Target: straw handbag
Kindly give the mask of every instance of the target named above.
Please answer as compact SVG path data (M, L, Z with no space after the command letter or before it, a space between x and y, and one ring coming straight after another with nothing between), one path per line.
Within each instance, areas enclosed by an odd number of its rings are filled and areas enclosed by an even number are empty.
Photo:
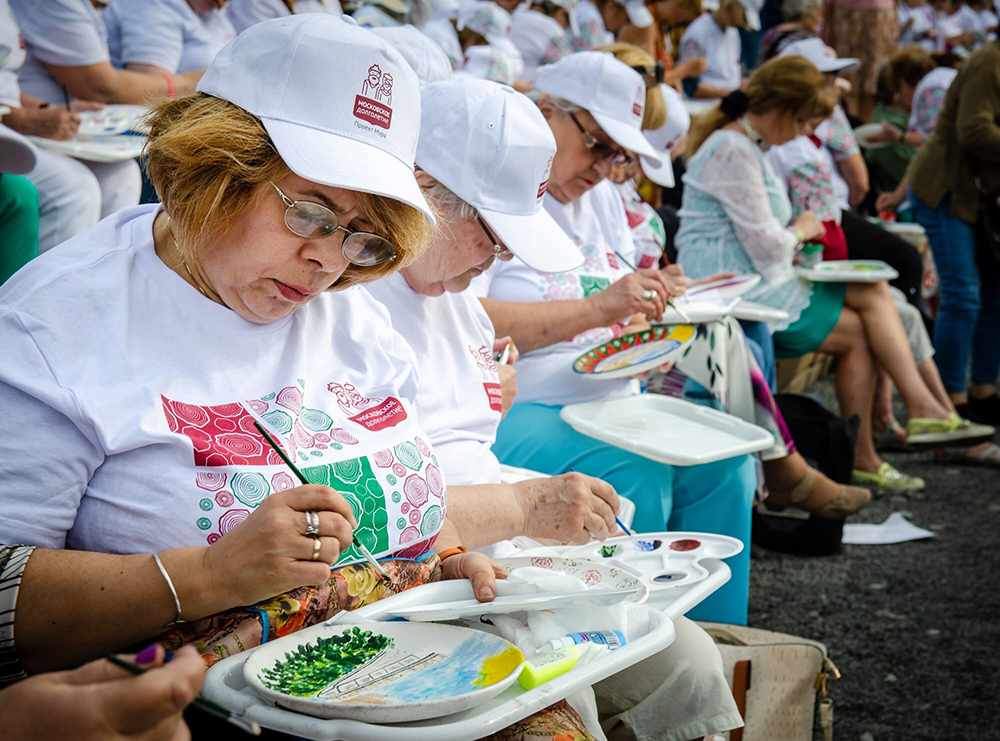
M745 727L730 732L730 741L812 741L817 694L820 694L819 715L825 741L832 741L833 704L827 693L828 677L840 678L840 673L827 656L826 647L821 643L792 635L728 624L700 622L699 624L715 641L723 659L724 670L745 723Z

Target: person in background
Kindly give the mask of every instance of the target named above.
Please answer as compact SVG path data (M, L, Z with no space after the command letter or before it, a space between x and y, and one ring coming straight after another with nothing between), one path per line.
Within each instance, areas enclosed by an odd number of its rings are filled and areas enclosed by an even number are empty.
M761 38L759 58L762 63L778 55L791 43L818 36L823 25L823 0L785 0L781 5L784 22L767 30Z
M825 5L825 18L823 26L823 39L839 56L859 59L859 68L844 75L851 85L851 92L846 96L850 113L867 122L875 103L879 68L895 49L898 32L896 8L893 0L870 0L860 3L855 0L829 0Z
M931 52L938 50L938 39L939 33L936 17L933 9L926 0L904 0L898 6L897 12L898 34L898 46L903 47L917 45L926 51Z
M681 41L679 59L680 65L694 58L704 58L707 66L700 76L684 78L684 92L691 98L721 98L734 90L740 89L743 84L741 60L741 42L738 28L760 29L759 15L753 0L722 0L718 10L701 16L689 25Z
M4 125L0 124L0 234L4 235L0 249L0 285L38 254L38 220L39 208L37 191L29 179L19 176L32 170L36 163L37 149L29 141Z
M360 27L370 29L381 27L394 27L406 24L406 17L411 13L413 6L409 0L362 0L358 6L350 13Z
M163 76L206 69L219 50L236 36L236 31L225 9L225 0L114 0L101 15L107 29L109 53L114 67Z
M507 38L511 27L511 16L496 4L488 0L471 0L460 6L456 18L441 17L430 20L421 31L438 44L446 53L454 70L458 70L464 65L468 51L474 47L489 47L492 39Z
M388 42L400 53L417 75L422 85L452 78L452 67L450 59L441 47L426 35L413 26L408 24L403 26L371 29L373 33Z
M510 32L510 40L522 55L524 67L522 79L531 81L539 66L551 64L572 53L571 39L572 33L576 26L576 0L533 0L530 4L518 7L513 13Z
M332 14L338 17L344 13L339 0L230 0L226 8L226 12L236 32L240 33L249 27L264 20L309 12L316 12Z
M990 425L1000 424L1000 398L997 394L997 378L1000 371L1000 344L996 340L996 327L1000 325L1000 266L988 244L981 245L978 262L975 227L981 202L1000 196L1000 80L1000 41L989 42L973 54L959 71L951 85L933 132L918 152L907 173L916 219L925 228L941 281L941 304L933 332L943 383L961 415ZM971 387L966 384L971 359Z

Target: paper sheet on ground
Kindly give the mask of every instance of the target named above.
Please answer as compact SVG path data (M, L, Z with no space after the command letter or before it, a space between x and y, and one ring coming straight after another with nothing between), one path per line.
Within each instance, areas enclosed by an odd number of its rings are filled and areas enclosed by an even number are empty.
M893 512L882 524L848 524L844 526L842 540L843 544L859 544L868 545L893 544L937 536L935 532L921 528L911 523L900 512Z

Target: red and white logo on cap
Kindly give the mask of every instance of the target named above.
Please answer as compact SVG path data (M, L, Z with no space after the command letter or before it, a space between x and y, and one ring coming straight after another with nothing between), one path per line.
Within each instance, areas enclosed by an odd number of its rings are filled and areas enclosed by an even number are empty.
M383 72L377 63L368 68L368 75L362 83L362 94L356 96L354 110L354 116L378 127L388 130L391 125L392 111L391 107L393 78L389 72Z
M632 108L633 115L641 118L643 110L643 106L645 97L645 89L643 85L637 88Z
M545 167L543 175L543 179L539 185L536 198L540 199L545 195L553 161L553 157L550 157Z

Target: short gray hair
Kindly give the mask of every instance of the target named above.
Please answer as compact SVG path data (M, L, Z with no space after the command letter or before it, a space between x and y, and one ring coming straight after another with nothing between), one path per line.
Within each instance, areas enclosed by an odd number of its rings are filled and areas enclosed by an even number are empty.
M526 94L529 98L538 105L544 100L548 100L557 108L563 112L568 114L583 110L581 107L562 98L540 90L532 89Z
M435 179L434 184L424 190L424 196L431 204L439 221L443 224L451 224L474 219L478 214L476 209L458 196L452 191Z
M814 12L821 9L823 4L823 0L784 0L782 7L782 14L786 21L792 21L806 14Z

